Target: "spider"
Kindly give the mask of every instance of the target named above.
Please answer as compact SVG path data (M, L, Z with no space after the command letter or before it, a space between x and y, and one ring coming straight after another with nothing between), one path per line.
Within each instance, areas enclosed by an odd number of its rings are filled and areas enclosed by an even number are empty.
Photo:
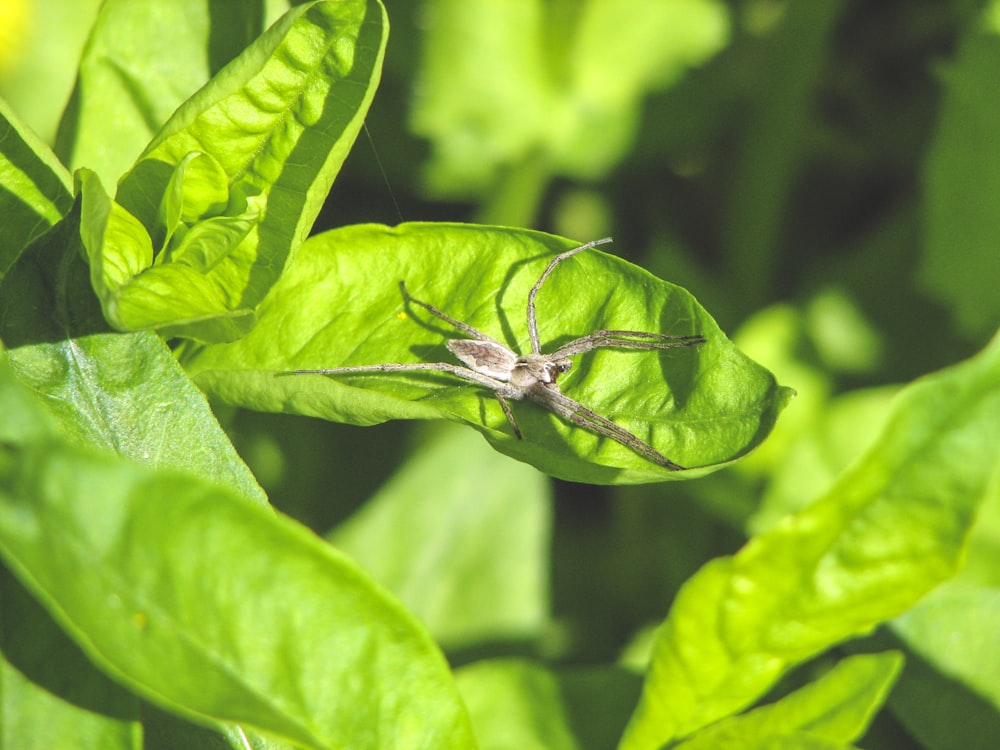
M690 346L706 342L702 335L672 335L636 331L603 329L575 339L547 354L541 352L534 299L545 281L559 264L578 253L613 241L608 237L578 246L555 256L529 291L527 301L527 321L531 347L530 354L519 355L503 344L475 328L451 317L435 306L412 297L402 281L400 286L406 301L417 305L471 337L467 339L451 339L445 345L465 366L445 362L400 364L377 364L317 369L300 369L281 374L319 374L328 375L423 371L444 372L485 387L493 391L516 437L521 440L522 435L508 401L529 399L574 424L609 438L651 461L670 470L684 469L635 435L562 393L557 383L558 376L570 370L573 364L569 357L601 348L656 350Z

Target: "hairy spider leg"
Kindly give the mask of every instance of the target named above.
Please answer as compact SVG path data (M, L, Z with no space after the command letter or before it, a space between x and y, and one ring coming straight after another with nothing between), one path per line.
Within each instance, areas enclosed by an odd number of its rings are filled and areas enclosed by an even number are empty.
M594 247L612 242L612 237L606 237L579 246L559 254L552 259L537 281L528 293L527 310L527 320L532 353L541 354L540 342L536 317L535 298L542 285L558 264L578 253Z
M413 303L423 308L435 316L476 339L491 342L503 346L505 346L483 332L475 328L468 324L451 317L435 306L429 303L420 300L412 296L408 291L404 281L400 281L400 288L405 300Z
M436 371L448 373L465 380L482 385L493 390L505 416L517 439L522 439L522 434L507 399L524 397L513 392L505 393L510 389L505 382L474 370L449 363L435 363L384 364L298 370L283 374L333 374L356 373L420 371ZM483 332L450 316L437 307L414 297L409 293L404 281L400 281L400 288L405 300L421 307L433 315L478 340L491 343L506 351L511 351L502 344ZM510 352L513 359L517 357Z
M276 373L277 376L307 374L319 374L324 375L350 373L397 372L418 371L435 371L448 373L465 380L479 384L492 389L507 388L507 384L501 381L465 367L450 363L441 362L439 363L415 363L401 364L395 363L349 366L331 368L301 369Z
M503 412L517 439L522 439L522 434L506 398L521 398L521 395L511 390L509 384L462 366L443 362L438 363L381 364L312 369L303 369L277 373L277 375L319 374L323 375L359 373L431 371L444 372L491 389L499 402Z
M555 386L543 386L537 389L529 390L528 394L531 399L551 410L556 414L581 427L608 437L653 462L670 470L684 470L684 468L657 451L650 445L610 420L596 413L564 394Z
M515 437L519 440L523 439L521 431L510 406L507 399L503 396L499 390L495 390L494 394L499 402L503 412L514 433Z
M662 350L690 346L703 343L707 340L701 334L689 335L675 335L633 331L603 329L573 340L551 353L552 357L559 358L571 356L601 348L617 348L647 350Z

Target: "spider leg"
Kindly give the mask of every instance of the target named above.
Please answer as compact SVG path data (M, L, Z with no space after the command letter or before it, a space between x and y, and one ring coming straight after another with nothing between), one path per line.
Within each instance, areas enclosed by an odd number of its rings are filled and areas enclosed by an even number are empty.
M529 292L527 306L527 319L531 346L533 354L540 354L540 342L538 332L535 304L535 298L542 285L558 264L578 253L591 248L612 242L612 237L606 237L579 246L559 254L553 258Z
M522 435L507 399L521 397L518 391L512 390L509 384L467 368L449 363L422 363L400 364L390 363L332 368L295 370L277 373L279 375L319 374L324 375L356 374L365 375L398 372L431 371L443 372L488 388L493 391L517 439L521 439Z
M458 329L478 340L487 341L495 343L499 343L493 338L473 327L448 315L435 306L412 297L405 286L405 282L401 281L400 288L405 300L415 304L423 308L439 319L443 320Z
M528 395L533 400L549 409L559 416L579 426L612 439L647 459L670 470L683 470L684 468L658 452L653 447L636 436L613 422L599 415L552 387L542 387L528 391Z
M522 434L507 400L498 389L495 394L508 421L512 428L515 435L518 440L522 439Z
M696 345L707 341L702 335L674 335L634 331L602 329L569 342L550 354L554 358L562 358L602 348L617 348L647 350L658 350Z
M399 372L432 371L444 372L468 381L481 385L494 391L509 389L508 384L470 369L455 364L440 362L442 363L378 364L316 369L303 369L277 373L279 375L319 374L324 375L353 374L369 374Z

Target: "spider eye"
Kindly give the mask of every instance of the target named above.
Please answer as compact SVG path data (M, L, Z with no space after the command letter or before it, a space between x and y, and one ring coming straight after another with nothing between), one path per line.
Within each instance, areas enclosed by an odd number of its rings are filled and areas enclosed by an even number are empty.
M542 367L540 380L548 384L555 383L559 375L569 370L572 364L569 360L559 360L561 361L548 362Z

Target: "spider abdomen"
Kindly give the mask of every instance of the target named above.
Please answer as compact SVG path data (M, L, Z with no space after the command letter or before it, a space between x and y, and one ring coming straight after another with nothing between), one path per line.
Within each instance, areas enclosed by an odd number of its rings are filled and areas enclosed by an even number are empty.
M457 358L474 371L503 382L509 381L512 371L515 367L518 358L513 352L497 342L486 340L454 339L447 342L446 346Z

